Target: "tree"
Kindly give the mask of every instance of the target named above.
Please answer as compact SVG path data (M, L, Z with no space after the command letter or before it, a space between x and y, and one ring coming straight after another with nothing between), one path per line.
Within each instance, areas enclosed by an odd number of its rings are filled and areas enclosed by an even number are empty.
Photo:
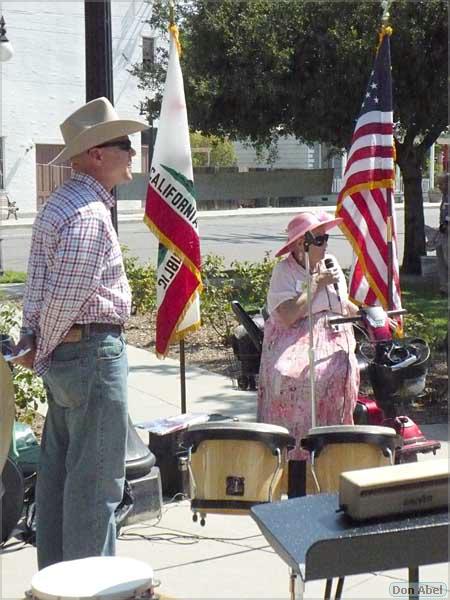
M182 58L187 101L191 126L205 133L233 139L250 138L254 143L265 144L282 135L292 134L305 143L324 142L336 148L348 148L373 60L381 18L381 5L377 2L270 0L182 0L177 4L184 51ZM447 3L442 0L396 0L391 7L391 24L395 30L391 40L397 161L403 177L405 189L405 247L402 271L408 273L419 273L421 256L425 253L423 199L421 187L422 171L427 151L447 125ZM140 77L141 85L153 93L142 108L152 118L158 116L161 84L166 52L161 50L152 73L135 67L134 73ZM152 26L166 26L168 17L166 1L155 0Z
M206 166L219 167L230 167L236 165L236 156L233 144L227 139L223 139L216 136L206 136L197 131L190 134L190 143L192 151L194 167Z

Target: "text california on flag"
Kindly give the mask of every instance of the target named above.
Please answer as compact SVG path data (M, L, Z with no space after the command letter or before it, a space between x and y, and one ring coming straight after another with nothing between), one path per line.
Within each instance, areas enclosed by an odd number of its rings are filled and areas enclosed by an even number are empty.
M166 248L170 249L177 253L195 274L199 275L201 265L200 246L198 242L197 219L197 213L193 182L189 180L180 173L165 165L151 166L150 178L147 199L146 222Z

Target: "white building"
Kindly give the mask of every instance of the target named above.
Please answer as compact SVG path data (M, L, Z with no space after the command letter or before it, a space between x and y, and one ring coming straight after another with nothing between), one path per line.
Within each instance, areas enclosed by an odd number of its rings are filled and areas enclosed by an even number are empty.
M328 147L324 144L316 143L312 145L307 145L302 143L293 136L286 136L279 139L276 148L275 156L271 156L270 150L264 149L261 153L257 153L251 145L241 142L235 143L235 149L237 161L237 165L240 171L246 171L256 169L308 169L333 168L337 179L341 177L345 166L341 156L330 156Z
M14 0L0 2L0 13L5 19L8 38L15 50L11 60L0 64L0 185L20 209L19 214L34 213L50 193L70 171L43 166L59 152L62 142L59 125L72 112L85 102L85 61L84 0L36 2ZM143 61L143 54L153 42L150 29L146 22L151 14L151 3L145 0L111 0L112 38L115 106L121 118L142 119L137 108L144 95L137 87L137 79L128 72L132 64ZM133 171L141 171L141 146L139 134L134 139L137 152L133 166Z

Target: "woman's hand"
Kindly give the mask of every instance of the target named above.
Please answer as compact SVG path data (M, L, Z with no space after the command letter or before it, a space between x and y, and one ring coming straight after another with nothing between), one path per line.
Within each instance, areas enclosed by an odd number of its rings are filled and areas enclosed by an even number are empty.
M343 312L344 316L348 316L353 317L360 316L359 307L352 302L348 299L344 302L343 308Z
M332 268L322 270L318 273L313 276L313 280L316 284L318 290L329 285L338 284L339 280L339 271L337 267L333 266Z

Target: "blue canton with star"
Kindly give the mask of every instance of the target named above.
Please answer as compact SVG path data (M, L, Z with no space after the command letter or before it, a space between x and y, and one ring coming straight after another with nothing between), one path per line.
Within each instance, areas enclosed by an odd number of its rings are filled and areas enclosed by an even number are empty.
M361 108L360 116L368 112L375 111L392 111L392 86L391 71L390 48L390 37L385 35L377 54L363 101Z

